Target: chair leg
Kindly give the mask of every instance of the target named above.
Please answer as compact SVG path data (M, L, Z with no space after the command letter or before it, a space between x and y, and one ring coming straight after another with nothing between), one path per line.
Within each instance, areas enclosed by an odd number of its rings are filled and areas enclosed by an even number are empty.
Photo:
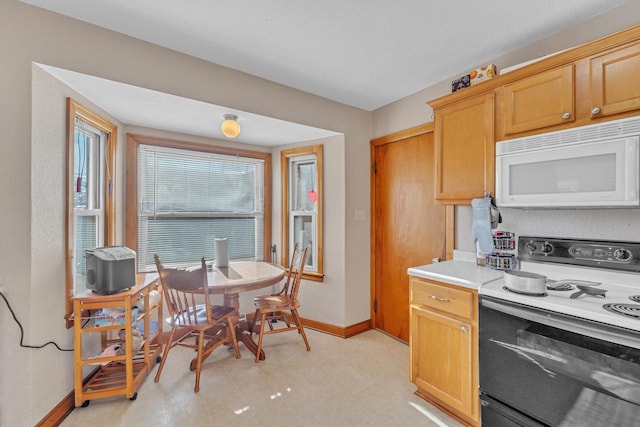
M201 374L202 358L203 348L204 336L205 330L200 330L198 338L197 360L196 367L196 376L195 383L194 392L199 392L200 372Z
M249 330L250 334L253 334L256 323L256 321L259 315L259 310L256 310L256 311L253 317L251 325Z
M287 327L288 328L292 327L291 326L288 318L286 314L287 313L281 312L282 317Z
M260 359L260 355L262 346L264 331L264 327L266 320L266 313L262 313L261 316L260 329L258 342L255 362L258 363Z
M174 326L172 329L167 342L163 351L162 358L155 377L153 382L158 382L160 378L164 365L167 359L170 348L172 347L174 334L177 328Z
M310 347L307 339L306 334L300 320L300 318L296 309L292 309L291 312L298 329L299 332L302 336L306 346L307 351L310 351Z
M239 349L237 338L235 330L236 327L230 319L228 319L227 323L227 327L232 340L236 355L236 358L240 359L241 355Z

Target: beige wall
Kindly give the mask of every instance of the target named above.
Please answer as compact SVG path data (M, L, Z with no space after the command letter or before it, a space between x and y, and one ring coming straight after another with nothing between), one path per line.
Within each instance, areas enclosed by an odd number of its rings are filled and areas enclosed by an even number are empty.
M0 224L0 286L25 328L25 343L40 343L52 340L67 348L72 346L72 331L64 328L64 165L65 97L73 91L50 78L39 68L32 68L32 62L41 63L245 111L336 131L345 135L340 142L330 141L326 146L331 170L325 189L332 192L327 202L330 229L325 244L331 252L326 264L327 286L311 284L301 297L317 299L321 304L302 315L342 327L369 319L369 221L355 221L355 209L369 209L368 155L371 125L369 113L206 62L11 0L5 0L0 3L0 57L2 61L0 72L2 151L0 158L0 185L3 203ZM7 309L0 309L0 396L0 426L25 426L34 424L73 390L73 352L62 353L50 346L40 350L19 348L19 331ZM124 224L120 221L118 228L121 237ZM125 147L122 135L119 147Z
M324 220L323 228L324 236L323 259L325 277L323 282L304 281L300 289L301 306L300 311L302 317L325 322L329 319L342 319L338 324L349 325L359 322L357 315L354 320L353 313L369 312L368 288L353 286L358 290L360 297L366 293L367 307L361 308L351 302L347 303L348 295L342 300L327 297L337 292L343 292L342 288L345 287L347 267L344 241L338 240L331 236L345 236L345 188L346 172L344 160L345 143L343 134L308 142L275 147L272 151L274 192L273 201L273 242L278 246L278 255L281 255L282 242L281 215L282 192L279 184L281 180L280 151L301 146L319 144L323 145L323 198ZM244 306L251 310L251 293L240 294L241 312ZM343 291L348 294L349 289Z

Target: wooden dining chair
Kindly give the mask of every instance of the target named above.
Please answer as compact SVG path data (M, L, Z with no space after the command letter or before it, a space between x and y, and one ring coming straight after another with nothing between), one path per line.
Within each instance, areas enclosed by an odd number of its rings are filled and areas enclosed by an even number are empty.
M304 268L307 251L306 247L302 252L295 244L292 257L282 289L278 293L270 295L262 295L254 297L254 302L256 309L250 331L259 333L256 356L256 362L260 361L260 356L262 348L263 338L265 334L272 334L290 331L297 331L302 335L307 351L311 350L297 310L301 306L297 297ZM271 320L282 320L287 325L284 327L274 327ZM269 325L269 330L265 330L265 325Z
M188 347L196 350L195 368L191 363L191 370L195 369L196 373L194 392L198 392L202 362L207 357L218 347L228 341L232 342L235 349L236 357L241 358L235 332L235 327L231 318L235 308L211 304L210 301L205 260L202 258L200 267L196 269L168 268L163 266L157 254L154 256L163 292L165 303L170 315L167 321L171 327L170 335L164 349L162 359L155 378L155 382L159 381L163 368L170 350L177 345ZM177 337L174 341L177 332Z
M282 286L278 292L268 295L259 295L254 297L254 302L270 297L283 295L287 294L292 283L295 278L295 271L296 257L301 256L296 242L293 249L291 258L286 271L285 280ZM273 312L268 315L267 325L273 331L273 324L278 321L282 321L286 323L287 327L290 327L290 323L287 316L287 313L283 312ZM257 319L254 315L253 324L251 330L259 334L259 329L254 329Z

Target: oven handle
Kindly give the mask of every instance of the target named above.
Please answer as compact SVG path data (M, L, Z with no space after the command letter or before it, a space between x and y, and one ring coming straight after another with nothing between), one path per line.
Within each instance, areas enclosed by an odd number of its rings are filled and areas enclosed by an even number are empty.
M537 308L533 308L509 302L494 299L490 297L483 296L481 299L481 305L486 308L541 324L575 333L580 335L587 336L633 348L640 349L640 333L609 325L604 324L586 319L580 319L575 317Z

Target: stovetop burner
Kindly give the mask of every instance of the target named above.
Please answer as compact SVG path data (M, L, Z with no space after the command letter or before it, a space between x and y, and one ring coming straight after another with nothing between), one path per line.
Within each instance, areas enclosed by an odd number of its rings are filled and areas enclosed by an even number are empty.
M604 304L603 307L604 309L613 313L620 314L627 316L636 318L640 318L640 304L630 304L612 303Z
M640 303L640 295L633 295L628 297L632 301Z
M506 286L503 286L503 289L509 292L522 295L537 297L544 297L548 295L546 292L542 293L531 293L512 289Z

